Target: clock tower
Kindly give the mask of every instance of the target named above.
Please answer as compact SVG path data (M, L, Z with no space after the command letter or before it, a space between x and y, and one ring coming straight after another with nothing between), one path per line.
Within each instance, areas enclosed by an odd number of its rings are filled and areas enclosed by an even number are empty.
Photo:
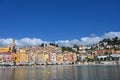
M16 53L15 44L15 39L13 39L11 49L13 53Z

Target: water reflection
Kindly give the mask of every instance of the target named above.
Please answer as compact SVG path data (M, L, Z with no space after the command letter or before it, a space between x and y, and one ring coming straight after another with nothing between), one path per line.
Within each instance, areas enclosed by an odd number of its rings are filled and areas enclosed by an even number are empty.
M45 66L37 67L33 68L33 67L16 68L0 68L0 80L120 80L120 66L64 66L60 65L62 66Z

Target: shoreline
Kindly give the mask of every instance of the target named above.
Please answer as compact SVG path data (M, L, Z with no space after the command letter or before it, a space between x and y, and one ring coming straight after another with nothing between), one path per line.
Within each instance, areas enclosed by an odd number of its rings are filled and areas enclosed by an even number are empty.
M43 65L31 66L0 66L0 69L5 68L36 68L43 67L56 66L115 66L120 65L120 64L75 64L71 65Z

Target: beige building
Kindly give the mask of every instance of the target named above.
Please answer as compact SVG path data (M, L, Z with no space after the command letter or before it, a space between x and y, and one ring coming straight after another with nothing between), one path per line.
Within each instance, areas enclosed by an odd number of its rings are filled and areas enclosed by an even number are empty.
M115 54L115 50L113 49L104 49L102 50L95 50L95 55L104 55L104 53L110 53Z
M63 55L64 54L57 54L56 59L56 61L62 63L64 58Z

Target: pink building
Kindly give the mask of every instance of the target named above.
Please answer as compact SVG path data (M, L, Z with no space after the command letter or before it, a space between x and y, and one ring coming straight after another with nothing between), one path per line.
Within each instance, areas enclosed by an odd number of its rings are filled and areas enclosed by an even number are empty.
M6 52L8 53L4 53L0 54L1 55L3 60L1 61L6 62L13 62L15 60L14 55L14 53L12 53Z
M66 52L62 55L64 55L64 62L69 62L69 63L77 61L76 60L76 55L74 53L68 52Z

